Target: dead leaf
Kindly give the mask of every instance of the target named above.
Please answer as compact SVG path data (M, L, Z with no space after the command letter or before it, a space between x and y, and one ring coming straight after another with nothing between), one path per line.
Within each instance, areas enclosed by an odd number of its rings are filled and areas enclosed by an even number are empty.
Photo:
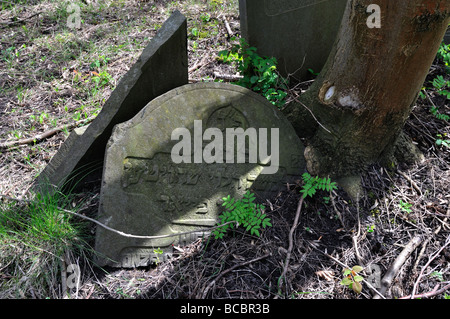
M321 271L317 271L316 274L317 275L321 278L325 279L327 281L333 281L334 279L334 272L332 271L327 270L323 270Z

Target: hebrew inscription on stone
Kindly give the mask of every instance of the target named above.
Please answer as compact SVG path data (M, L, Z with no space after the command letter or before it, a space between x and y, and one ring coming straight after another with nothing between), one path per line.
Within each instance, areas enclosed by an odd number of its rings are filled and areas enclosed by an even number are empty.
M99 214L99 220L108 226L128 234L153 237L149 238L124 237L100 227L97 230L96 249L103 257L98 260L99 264L124 267L146 266L155 261L170 257L174 246L182 246L207 235L208 229L216 225L222 208L222 198L229 195L239 199L249 190L254 192L261 201L286 187L286 183L295 183L304 170L303 147L293 128L283 115L262 97L242 87L217 83L187 85L171 91L150 102L142 111L129 121L116 126L107 147L104 167ZM256 133L277 131L279 139L273 139L273 134L263 135L255 145L250 143L250 137L241 140L246 142L234 145L231 150L239 155L227 157L228 134L237 130ZM274 164L272 155L269 160L251 154L256 151L258 156L261 139L268 138L268 155L279 150L279 160L274 174L262 174L263 170ZM178 129L188 141L182 150L190 152L180 161L173 162L173 150L180 140L172 140L172 133ZM205 153L212 142L215 147L214 153L223 152L222 161L205 162ZM205 132L212 129L218 142L219 136L223 144L214 144ZM244 155L245 161L238 162L240 152ZM161 249L164 255L155 255ZM202 152L198 158L195 151ZM153 236L165 236L160 239ZM239 139L233 135L233 140Z

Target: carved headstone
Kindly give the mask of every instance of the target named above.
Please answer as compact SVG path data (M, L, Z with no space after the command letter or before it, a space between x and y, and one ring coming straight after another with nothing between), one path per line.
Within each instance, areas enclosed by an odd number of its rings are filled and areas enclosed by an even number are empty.
M103 159L107 142L115 125L128 120L134 116L150 101L160 95L172 89L188 83L187 40L187 28L186 19L179 11L175 11L159 30L155 36L144 50L138 60L122 78L104 105L102 110L92 123L82 130L73 131L35 182L35 188L43 187L48 188L48 183L57 187L62 187L69 177L78 174L77 180L88 173L88 167L103 163ZM101 174L99 169L99 179Z
M283 76L290 74L298 80L303 80L309 75L308 68L316 72L320 72L326 61L336 38L343 15L347 0L239 0L239 4L242 36L247 40L250 45L256 47L259 55L276 57L278 62L278 69Z
M173 245L182 245L193 241L204 235L204 230L216 224L221 210L221 199L228 195L239 198L249 189L261 198L285 187L287 182L295 182L304 171L303 146L292 127L282 114L262 97L240 86L217 83L200 83L187 85L173 90L152 101L131 120L115 127L106 151L99 212L99 221L112 228L128 234L143 236L175 235L167 238L149 239L124 237L101 227L97 227L96 250L106 258L99 258L99 264L126 267L145 266L164 256L155 256L155 249L161 249L166 257L172 253ZM194 231L186 235L175 234Z

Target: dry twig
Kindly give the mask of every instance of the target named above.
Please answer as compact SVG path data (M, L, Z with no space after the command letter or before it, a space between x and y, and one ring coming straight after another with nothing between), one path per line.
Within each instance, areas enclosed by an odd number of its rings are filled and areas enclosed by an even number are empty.
M446 241L444 245L436 252L432 255L430 257L427 263L423 266L421 271L415 283L414 284L412 293L410 299L414 299L415 297L415 293L417 289L417 287L422 277L424 272L435 258L449 245L450 245L450 236L448 236Z
M80 214L60 207L58 209L65 212L76 216L83 219L90 221L107 230L115 233L121 236L130 238L147 239L158 239L167 238L185 235L193 233L203 232L206 233L210 232L216 229L232 223L236 224L236 221L231 221L214 227L185 232L164 235L154 236L145 236L128 234L117 230L110 227L94 219ZM0 196L7 199L22 202L31 202L31 200L14 198L0 194ZM82 208L80 211L84 210L86 208Z
M390 267L381 281L381 286L380 293L384 296L387 291L391 285L393 280L406 260L410 255L418 246L422 241L422 237L416 236L408 243ZM381 295L378 294L373 297L373 299L379 299Z
M225 80L230 81L237 81L243 78L244 77L238 74L228 74L220 73L216 71L214 73L214 77L216 78Z
M289 244L285 261L282 274L281 275L278 284L278 290L281 291L281 288L283 284L283 280L286 281L286 275L290 260L293 247L293 235L298 225L298 222L300 214L304 199L304 196L301 196L298 205L294 221L289 233Z
M208 293L212 286L214 286L217 281L225 275L230 272L238 268L249 265L250 264L259 261L268 257L272 254L268 253L264 255L245 262L235 265L219 274L212 282L210 282L203 292L201 296L201 299L206 299L206 297Z
M233 35L233 33L229 24L225 16L223 19L227 32L229 38L231 38Z
M204 66L208 64L209 64L208 57L210 56L207 54L205 54L202 59L196 62L193 66L188 69L188 73L191 73Z
M2 28L8 27L13 25L22 23L26 21L27 20L31 19L33 17L38 15L42 13L42 11L37 12L25 18L19 20L8 22L0 22L0 25L4 25L4 27Z
M65 130L65 129L69 130L74 128L80 125L80 124L85 125L91 122L95 117L91 117L86 119L81 122L74 123L67 125L62 125L48 131L42 133L30 138L28 138L0 143L0 149L7 149L11 147L28 144L34 144L50 137L51 137L61 131Z
M448 284L440 289L438 289L440 285L436 285L432 291L426 293L414 295L415 294L411 294L411 295L399 298L400 299L412 299L417 298L415 299L422 298L427 298L435 296L443 293L449 289L450 289L450 284Z
M397 171L398 173L411 183L412 187L416 190L418 194L422 197L422 195L423 195L421 190L418 186L409 176L404 173L400 171Z

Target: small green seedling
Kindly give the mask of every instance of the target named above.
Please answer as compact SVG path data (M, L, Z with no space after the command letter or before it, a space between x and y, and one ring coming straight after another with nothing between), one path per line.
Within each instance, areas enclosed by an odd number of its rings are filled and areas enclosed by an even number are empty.
M373 225L367 226L367 232L369 233L373 233L375 230L376 226L372 224Z
M444 138L448 135L445 133L443 135L441 134L437 134L438 139L436 139L436 145L441 146L441 145L446 147L449 148L450 148L450 139L446 139Z
M358 294L362 292L362 286L361 282L365 279L361 276L357 274L363 270L363 267L357 265L353 267L351 268L353 269L344 269L343 274L344 278L340 283L340 284L348 287L348 288L353 290L353 291Z
M163 250L160 248L156 248L158 249L154 249L153 251L156 257L156 265L159 264L160 261L159 256L163 254Z
M401 209L403 211L407 213L411 213L412 211L411 206L412 208L412 204L405 202L404 203L401 199L399 202L399 206Z

